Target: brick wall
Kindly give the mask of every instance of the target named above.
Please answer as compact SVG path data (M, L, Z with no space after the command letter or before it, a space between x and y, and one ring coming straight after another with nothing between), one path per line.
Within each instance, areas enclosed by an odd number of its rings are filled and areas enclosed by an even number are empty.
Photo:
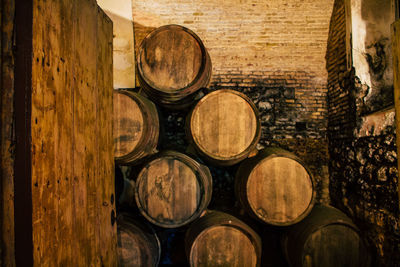
M399 266L400 244L398 218L399 214L397 188L398 179L396 146L395 142L394 115L393 111L382 111L381 114L376 114L363 117L357 109L360 100L359 93L364 90L360 81L355 75L354 68L347 69L346 52L346 16L344 0L336 0L331 19L327 50L328 90L328 129L330 165L329 163L330 183L329 190L332 204L347 213L362 231L362 235L371 249L372 261L372 266Z
M307 0L277 1L250 0L206 1L177 0L173 1L161 0L136 1L132 1L135 41L136 49L140 44L141 40L151 31L157 27L168 24L177 24L190 28L201 38L209 53L212 61L212 76L208 90L214 90L223 88L237 90L247 94L255 103L261 113L262 133L259 147L273 144L281 146L299 155L310 165L318 184L318 199L323 202L329 202L328 195L322 188L327 182L328 151L326 135L327 127L327 75L325 58L330 16L334 0L323 0L319 1Z
M351 94L351 90L353 85L350 78L353 72L347 70L346 51L346 21L344 0L337 0L335 2L330 24L330 26L326 57L326 68L328 71L328 106L329 120L328 125L329 135L336 138L341 137L350 137L353 135L353 131L355 120L355 115L354 100Z

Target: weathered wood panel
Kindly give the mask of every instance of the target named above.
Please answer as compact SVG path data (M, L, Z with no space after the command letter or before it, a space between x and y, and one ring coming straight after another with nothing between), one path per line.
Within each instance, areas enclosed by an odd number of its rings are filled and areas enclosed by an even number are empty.
M32 185L34 264L38 266L99 266L103 264L109 266L116 265L116 226L111 224L111 214L114 207L113 195L113 142L111 134L112 112L112 51L110 47L112 40L112 25L108 18L99 10L95 1L44 1L36 0L33 9L33 55L32 80Z
M14 57L12 48L13 44L12 36L14 27L15 4L15 0L2 0L0 6L1 36L0 49L1 53L0 62L1 73L0 94L0 107L1 111L0 126L0 165L1 178L0 185L0 266L15 266L14 251L14 166L14 142L13 119L14 109L13 105L14 101Z
M396 136L397 150L397 154L400 155L400 20L399 20L392 24L392 39L393 59L393 63L394 85L394 97L396 117ZM400 181L398 184L398 193L400 198ZM398 158L398 170L400 170L400 161ZM400 201L399 206L400 208ZM400 177L400 171L399 174Z
M116 200L114 184L114 153L113 130L113 69L112 22L100 8L98 8L97 25L97 56L97 88L98 94L97 111L98 135L99 139L98 146L98 162L97 166L98 174L95 183L96 188L99 189L97 196L98 227L98 236L100 239L100 248L99 255L104 266L111 266L115 265L117 258L117 247L116 224L115 220L116 216L114 207Z

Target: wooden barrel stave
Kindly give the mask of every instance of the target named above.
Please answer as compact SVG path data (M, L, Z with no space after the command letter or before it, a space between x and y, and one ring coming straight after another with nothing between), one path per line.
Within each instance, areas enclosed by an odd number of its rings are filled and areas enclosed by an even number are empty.
M296 267L317 266L331 267L344 266L370 266L370 261L369 254L362 239L359 235L359 231L352 221L344 213L337 209L326 205L315 205L312 211L305 219L289 228L284 236L282 240L282 249L290 266Z
M212 179L208 168L200 164L188 156L178 152L172 151L163 151L149 160L142 169L139 174L136 181L135 196L136 203L140 211L145 218L152 223L158 226L166 228L173 228L182 226L196 219L206 208L211 199L212 187Z
M114 91L114 132L115 154L115 159L118 164L133 164L137 160L157 152L156 148L158 143L159 133L159 120L156 106L151 101L137 93L125 90ZM135 134L140 136L134 136Z
M190 266L250 266L260 266L261 260L261 240L257 233L244 223L235 217L225 213L216 211L207 211L206 214L191 224L185 236L185 247L186 253Z
M311 211L315 201L315 192L314 188L315 184L311 173L298 157L288 151L278 148L267 148L258 152L256 156L244 160L239 167L235 179L235 194L241 204L248 214L267 224L278 226L286 226L291 225L300 221Z
M125 213L118 216L117 225L118 249L118 266L146 266L153 267L158 266L161 255L161 247L159 239L152 228L144 222Z
M257 109L251 100L245 95L237 91L224 89L215 91L204 96L196 105L188 115L186 125L186 133L187 137L199 155L211 164L223 166L230 166L236 164L250 155L254 150L260 138L261 132L261 126Z
M137 62L138 76L141 87L152 100L165 107L170 108L178 108L181 106L187 106L195 100L192 95L202 87L206 87L210 80L212 67L210 57L200 38L192 31L182 26L176 25L165 25L154 30L143 40L139 48Z

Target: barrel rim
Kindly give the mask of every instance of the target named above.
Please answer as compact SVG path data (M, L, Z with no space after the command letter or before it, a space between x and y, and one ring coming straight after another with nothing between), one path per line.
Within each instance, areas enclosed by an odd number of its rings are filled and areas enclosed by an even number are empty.
M261 134L261 126L258 109L248 96L238 91L230 89L220 89L209 93L199 100L193 108L189 115L189 126L190 138L193 142L197 151L202 155L214 161L221 163L233 162L232 165L245 158L256 146L259 141ZM255 133L253 139L249 145L240 153L236 155L229 157L223 157L215 155L210 155L208 151L203 148L197 138L193 133L192 128L193 118L192 120L193 115L198 107L204 103L209 97L221 93L230 93L238 96L244 99L244 101L248 103L252 110L253 110L256 122L256 128Z
M161 249L162 249L160 240L155 230L149 225L141 226L140 223L135 220L132 215L129 214L125 212L124 212L117 217L117 230L121 225L128 227L127 231L131 232L129 233L133 233L133 232L131 228L133 228L137 229L141 231L149 231L157 245L157 252L155 266L159 266L158 265L161 259ZM146 235L141 233L141 235L145 237ZM146 229L143 228L145 227Z
M300 222L309 215L313 208L316 200L316 193L315 189L316 183L313 176L311 171L297 155L289 151L279 147L271 146L270 147L266 147L258 151L258 153L253 157L245 159L239 166L236 173L234 186L235 194L241 205L250 216L259 221L266 224L281 227L285 227L294 225ZM250 206L249 202L247 198L247 190L240 190L243 188L247 188L247 181L251 170L261 161L271 155L277 155L291 158L299 162L307 171L312 182L312 190L313 188L312 200L309 205L308 209L305 210L303 214L292 221L287 223L271 223L268 221L264 220L257 215Z
M254 246L257 257L257 266L261 266L262 242L260 235L246 223L237 217L229 213L215 210L206 209L204 214L192 223L186 232L185 237L185 252L188 260L190 261L189 256L191 252L193 244L196 240L197 236L203 231L208 228L218 225L228 224L230 226L235 226L240 228L249 238L252 242Z
M300 260L304 259L304 255L305 251L303 249L300 254L294 255L291 251L289 254L289 247L288 245L291 238L293 232L298 232L298 228L303 229L304 225L310 223L310 220L313 221L317 220L318 224L313 224L309 231L306 232L307 234L304 239L296 241L301 243L301 248L304 248L305 244L314 233L318 231L327 226L336 225L342 225L348 227L358 234L360 245L361 243L363 251L368 251L368 248L364 238L361 235L361 231L353 221L346 213L334 206L320 203L314 206L312 211L305 219L294 225L285 233L281 239L281 246L284 256L291 266ZM317 215L321 216L328 213L328 217L324 217L322 221L318 220L319 219ZM365 263L370 264L370 257L366 254L367 258Z
M263 221L269 224L279 226L286 226L291 225L301 220L306 217L313 207L312 203L313 204L315 196L315 183L311 173L301 160L300 161L294 154L292 158L290 154L286 155L277 153L278 154L272 154L266 157L261 159L257 164L255 164L250 172L246 181L246 195L248 194L249 186L249 179L254 171L256 166L258 166L264 162L270 160L274 158L288 158L295 161L301 165L307 173L309 177L311 184L311 196L306 209L298 216L292 220L283 222L274 220L272 221L270 220L266 221L256 210L253 204L249 200L248 202L249 206L254 214Z
M139 173L136 180L135 195L135 200L138 208L141 213L147 220L156 225L161 227L168 228L173 228L180 227L189 223L199 217L208 205L211 199L212 189L212 178L210 173L207 167L199 163L185 154L171 150L167 150L159 153L147 162ZM189 217L182 221L178 223L168 224L170 223L162 223L148 214L141 204L142 203L140 198L139 189L141 182L142 178L142 174L147 167L152 163L169 157L170 158L175 158L182 162L186 165L192 170L196 177L200 190L200 200L195 210ZM207 179L208 175L210 179Z
M197 34L188 28L181 25L175 24L167 24L169 25L164 25L155 29L146 36L142 41L139 47L138 51L138 55L136 63L139 74L138 76L140 80L142 80L146 85L150 87L154 90L158 92L167 94L169 96L175 93L184 92L191 88L200 78L203 74L205 70L207 61L209 58L208 53L203 43ZM195 78L186 86L178 89L174 89L173 92L165 90L158 88L144 75L142 67L142 55L144 48L145 43L149 41L152 37L163 31L170 29L171 28L179 29L186 32L190 35L196 40L199 45L200 49L202 53L201 58L201 65L197 74ZM187 96L188 95L193 92L188 92Z
M147 123L143 123L143 132L140 139L137 143L136 147L126 155L115 157L115 162L123 164L131 163L137 160L155 152L158 141L159 135L159 119L156 107L154 103L150 100L146 98L138 93L127 90L114 90L114 93L119 93L127 96L131 98L138 105L143 117L144 122L150 118L154 120L151 126ZM158 127L154 127L155 124ZM150 142L154 140L157 141ZM148 142L144 141L149 140ZM151 138L149 139L149 135ZM153 131L151 130L156 129Z
M193 259L193 247L199 238L204 235L210 230L215 227L230 227L236 229L249 239L250 242L252 243L256 260L256 267L259 260L258 252L257 251L258 245L256 241L252 235L247 231L243 228L241 228L237 225L228 223L220 223L218 224L209 226L203 229L196 237L192 243L190 249L189 257L189 262L191 266L194 266Z

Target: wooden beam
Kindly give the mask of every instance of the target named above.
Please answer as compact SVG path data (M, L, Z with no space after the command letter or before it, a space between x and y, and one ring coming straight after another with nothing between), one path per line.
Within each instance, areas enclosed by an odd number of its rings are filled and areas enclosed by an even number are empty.
M392 24L392 38L393 60L394 86L394 91L396 119L396 136L397 150L397 154L400 155L400 20L398 20ZM398 188L399 200L400 198L400 182L398 182ZM398 172L400 169L400 160L399 155L398 158ZM400 206L400 200L399 202L399 208ZM400 171L399 176L400 178Z
M15 0L2 0L0 6L1 12L1 49L0 66L1 70L0 95L0 107L1 111L0 124L0 200L0 246L1 250L0 259L0 266L15 266L14 233L14 158L13 154L14 152L15 136L13 130L14 96L14 65L13 42L13 36L15 12Z

